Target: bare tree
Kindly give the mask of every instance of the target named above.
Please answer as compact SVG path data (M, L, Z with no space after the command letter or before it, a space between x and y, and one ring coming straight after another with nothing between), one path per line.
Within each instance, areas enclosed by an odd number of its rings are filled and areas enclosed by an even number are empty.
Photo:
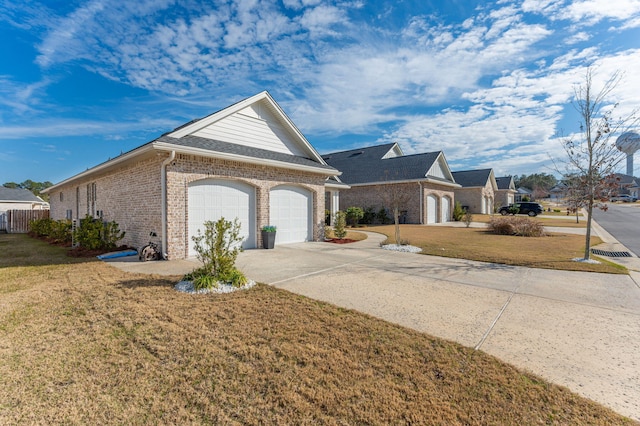
M610 190L612 178L616 168L622 159L622 153L616 149L614 137L625 128L637 121L635 111L627 117L617 119L612 116L618 105L607 103L606 99L620 82L622 76L618 71L610 77L599 92L595 93L593 89L593 69L587 68L584 82L574 88L574 98L572 105L580 115L580 133L563 139L563 146L568 158L564 175L570 183L572 203L575 208L585 207L587 214L584 260L590 259L590 244L593 207L606 209L606 203Z
M395 228L395 244L401 244L399 221L401 212L406 209L407 205L415 195L406 190L399 184L388 184L386 185L380 185L379 196L383 203L383 207L388 208L391 212L393 216Z

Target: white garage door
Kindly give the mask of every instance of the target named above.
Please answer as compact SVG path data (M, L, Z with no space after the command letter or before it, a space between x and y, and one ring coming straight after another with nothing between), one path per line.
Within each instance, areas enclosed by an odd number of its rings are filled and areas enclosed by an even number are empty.
M437 198L433 195L428 195L427 198L427 224L436 223L437 221Z
M188 190L188 223L189 255L193 256L197 254L194 249L194 244L191 237L197 235L198 229L204 232L204 221L216 221L222 217L230 221L238 218L241 225L240 235L243 237L242 248L255 248L256 243L255 232L255 192L251 186L240 182L222 180L207 179L190 183Z
M446 197L443 197L441 202L442 204L442 222L446 222L450 221L451 207L451 202L450 198Z
M311 192L301 188L290 186L280 186L270 190L270 224L277 226L276 240L276 244L310 241L312 238L312 222L311 218L312 208L312 196Z

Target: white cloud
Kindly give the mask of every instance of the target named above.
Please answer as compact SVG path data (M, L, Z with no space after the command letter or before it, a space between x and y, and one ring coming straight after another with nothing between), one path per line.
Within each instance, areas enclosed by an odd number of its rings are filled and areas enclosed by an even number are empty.
M147 132L151 131L160 132L164 132L168 129L176 127L179 123L174 120L162 119L151 119L128 122L124 121L117 122L90 120L55 118L57 119L43 119L29 125L4 125L0 127L0 140L4 139L9 140L46 137L51 138L81 136L99 136L121 133L131 133L141 131Z
M562 9L561 17L570 19L574 22L586 24L594 24L602 20L607 19L623 21L633 18L637 20L640 10L640 3L636 0L575 0Z

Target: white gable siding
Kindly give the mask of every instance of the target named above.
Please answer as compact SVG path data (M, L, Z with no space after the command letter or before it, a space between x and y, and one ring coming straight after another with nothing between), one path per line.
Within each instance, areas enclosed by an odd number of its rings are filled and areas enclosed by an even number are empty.
M193 135L205 138L287 154L303 156L308 156L301 149L293 137L280 123L271 112L260 103L249 106L231 115L213 123L193 133Z
M403 155L402 151L398 145L396 144L381 158L385 159L398 157Z
M449 180L450 178L446 172L445 169L444 165L441 159L437 159L439 160L435 162L427 173L427 176L435 177Z

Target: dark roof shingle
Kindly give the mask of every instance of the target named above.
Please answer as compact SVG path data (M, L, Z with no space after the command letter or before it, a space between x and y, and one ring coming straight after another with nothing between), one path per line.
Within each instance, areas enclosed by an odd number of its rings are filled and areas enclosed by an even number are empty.
M463 187L482 187L486 185L491 173L492 169L482 169L480 170L472 170L452 172L455 181Z
M425 179L428 172L441 153L440 151L435 152L386 158L382 158L394 147L394 143L387 144L332 153L323 155L323 159L330 165L342 172L340 178L343 182L351 185L376 182Z
M38 202L42 203L44 201L38 197L28 190L21 188L8 188L0 185L0 201L11 201L34 202Z

